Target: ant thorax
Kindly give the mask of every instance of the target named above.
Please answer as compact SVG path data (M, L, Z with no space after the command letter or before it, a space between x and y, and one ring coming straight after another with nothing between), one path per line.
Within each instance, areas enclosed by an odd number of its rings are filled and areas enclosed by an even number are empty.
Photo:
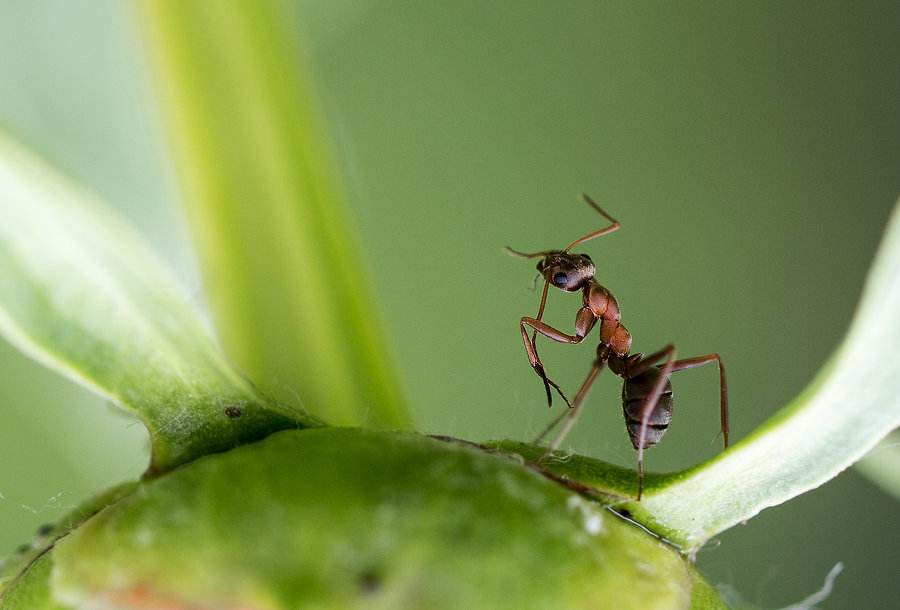
M571 292L582 289L595 275L595 267L590 257L585 254L575 254L563 251L550 253L537 264L537 269L549 283L560 289Z

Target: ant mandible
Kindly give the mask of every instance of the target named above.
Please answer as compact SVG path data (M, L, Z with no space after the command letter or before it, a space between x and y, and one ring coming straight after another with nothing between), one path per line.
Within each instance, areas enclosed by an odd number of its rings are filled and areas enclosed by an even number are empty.
M583 193L581 199L608 220L611 224L575 240L563 249L526 253L507 248L508 253L523 259L541 258L536 267L545 280L537 317L521 317L520 328L529 362L543 382L547 394L548 406L552 406L552 387L570 408L555 419L535 440L536 445L565 419L564 424L548 448L548 453L558 448L575 423L589 390L605 365L615 374L623 379L622 401L626 426L633 446L637 453L638 479L638 501L642 496L644 476L642 452L660 441L672 419L673 397L669 377L673 372L694 368L714 361L718 363L720 382L720 421L724 444L727 449L729 436L727 386L724 366L718 353L676 361L676 348L672 343L646 357L641 353L629 354L632 342L632 335L621 322L619 305L609 290L595 281L595 266L589 255L570 253L571 249L590 240L612 233L620 228L620 224ZM538 333L560 343L577 344L582 342L599 320L600 324L600 340L591 369L571 404L557 384L548 377L536 349L536 337ZM582 306L576 315L574 336L548 325L542 321L550 284L566 292L582 291ZM533 329L530 338L528 328Z

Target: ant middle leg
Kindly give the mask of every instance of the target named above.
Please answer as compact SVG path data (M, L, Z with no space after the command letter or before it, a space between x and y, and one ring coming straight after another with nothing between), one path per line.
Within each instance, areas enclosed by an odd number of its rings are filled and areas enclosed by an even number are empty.
M548 447L545 456L558 448L575 424L588 393L590 389L605 365L605 356L597 356L588 375L576 394L571 409L556 417L541 433L532 443L538 444L565 419L563 427Z

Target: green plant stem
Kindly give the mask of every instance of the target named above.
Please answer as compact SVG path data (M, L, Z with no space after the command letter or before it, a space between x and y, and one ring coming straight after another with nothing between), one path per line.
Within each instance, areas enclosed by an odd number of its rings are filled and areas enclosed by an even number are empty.
M291 17L281 4L268 0L211 1L149 0L142 3L144 24L190 219L198 243L208 292L226 352L247 374L283 401L301 401L306 409L334 424L404 427L411 422L392 367L378 310L355 242L307 72L283 22Z

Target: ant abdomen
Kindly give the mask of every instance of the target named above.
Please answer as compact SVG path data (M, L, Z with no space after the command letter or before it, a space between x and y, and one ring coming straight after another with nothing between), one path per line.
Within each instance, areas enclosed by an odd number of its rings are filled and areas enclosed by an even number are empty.
M653 407L649 417L642 448L640 444L641 418L640 410L646 398L652 391L662 372L656 367L650 367L648 370L634 377L625 380L622 391L623 411L629 436L635 449L652 447L662 439L672 419L673 399L671 381L666 380L661 393L659 399Z

